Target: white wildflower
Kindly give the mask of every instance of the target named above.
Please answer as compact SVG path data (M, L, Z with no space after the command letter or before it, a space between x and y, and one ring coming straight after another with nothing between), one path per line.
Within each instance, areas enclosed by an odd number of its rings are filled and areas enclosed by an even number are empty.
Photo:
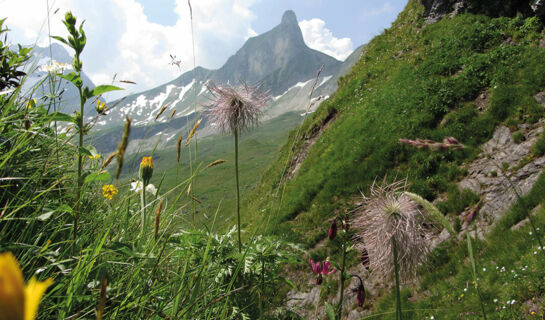
M68 64L59 62L51 59L50 64L45 64L40 66L39 71L57 74L61 74L66 70L71 70L72 66Z
M132 182L130 187L130 191L133 191L140 194L142 190L142 185L143 187L142 181L138 180L139 181ZM153 194L151 195L156 195L157 193L157 188L152 184L148 184L145 189L147 192Z

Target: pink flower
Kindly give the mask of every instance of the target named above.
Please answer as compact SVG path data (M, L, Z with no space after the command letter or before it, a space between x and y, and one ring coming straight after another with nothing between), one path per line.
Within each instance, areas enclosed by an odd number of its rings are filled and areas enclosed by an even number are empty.
M309 259L309 263L313 272L317 274L318 274L316 282L317 285L320 285L322 283L323 277L322 275L328 275L333 273L337 270L333 267L331 270L331 264L329 261L319 262L314 263L313 259Z
M361 307L362 307L365 301L366 296L365 292L365 288L364 287L361 283L357 290L357 297L356 295L358 306Z
M321 262L319 262L313 263L315 262L311 259L309 259L309 262L311 266L313 272L319 274L323 271L322 270Z
M329 239L332 240L336 237L337 231L337 225L336 220L334 220L331 225L329 230L328 235Z
M328 275L334 273L336 270L334 266L331 270L331 263L328 261L324 261L323 264L323 268L321 273L324 275Z

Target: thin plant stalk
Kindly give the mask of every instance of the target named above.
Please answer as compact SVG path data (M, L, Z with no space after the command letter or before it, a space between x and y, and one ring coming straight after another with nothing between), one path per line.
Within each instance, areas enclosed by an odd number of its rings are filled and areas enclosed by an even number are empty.
M80 99L80 112L78 120L79 137L78 146L78 167L77 178L76 201L74 215L73 239L72 246L72 255L75 255L76 251L76 241L77 237L78 225L79 214L81 202L81 191L83 183L82 177L83 161L83 155L81 151L83 148L84 126L84 109L85 99L82 90L82 85L77 86ZM75 58L76 58L77 64L81 64L78 53ZM78 77L81 77L81 70L78 70L77 73Z
M146 242L142 239L145 237L146 223L145 206L146 208L145 188L144 186L142 189L140 198L141 202L141 226L140 239L141 237L143 243L145 243Z
M241 251L241 229L240 208L240 194L239 181L238 148L238 129L236 126L234 130L235 146L235 166L236 186L237 208L237 214L238 242L239 254Z
M486 314L484 306L483 299L480 292L477 280L476 271L475 261L473 253L471 238L469 232L466 232L468 249L469 257L470 255L471 267L472 275L475 286L479 299L480 305L484 320L487 320Z
M395 238L392 238L393 260L394 266L395 280L396 308L396 320L402 320L401 296L400 293L400 282L399 271L398 258L397 247L396 243Z
M340 296L338 309L337 314L337 319L341 319L342 315L342 311L344 294L344 287L345 281L344 276L346 260L346 256L347 252L346 248L346 244L343 244L342 247L343 251L341 268L340 273Z

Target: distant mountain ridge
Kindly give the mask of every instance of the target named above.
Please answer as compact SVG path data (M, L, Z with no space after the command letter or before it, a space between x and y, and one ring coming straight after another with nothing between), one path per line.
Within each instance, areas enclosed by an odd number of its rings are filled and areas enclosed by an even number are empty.
M187 127L179 127L180 123L190 124L195 112L202 109L201 105L211 102L206 85L209 80L219 85L237 85L243 82L260 85L263 90L267 90L275 98L267 108L265 120L292 111L305 111L309 106L309 94L319 69L324 66L313 95L318 98L312 109L316 108L322 100L336 90L338 77L347 72L361 54L363 46L355 50L353 54L343 62L316 50L309 48L305 43L294 12L288 9L282 16L281 23L269 31L247 40L242 47L218 70L210 70L200 67L184 73L174 80L144 92L133 94L110 103L111 111L99 120L95 129L99 130L100 139L96 139L97 147L104 152L111 151L113 144L108 147L101 145L100 141L108 140L118 136L126 114L132 119L135 126L159 126L162 130L140 130L146 135L132 135L132 139L137 139L141 149L146 149L145 140L150 140L146 147L151 147L159 134L166 138L159 144L165 144L172 140L173 136ZM205 135L213 132L210 127L201 124L199 135ZM157 114L164 109L160 117L156 119ZM110 128L101 135L100 130Z
M62 63L71 66L72 58L63 46L57 43L53 43L49 46L45 47L34 46L32 52L33 58L30 65L32 72L28 72L28 76L23 86L22 92L38 100L41 99L45 104L50 102L45 97L51 95L51 82L42 80L49 74L44 68L50 65L52 61ZM79 108L79 93L74 85L63 79L57 78L54 84L55 87L54 92L57 96L56 100L58 109L56 110L66 113L71 113ZM92 89L96 86L89 77L83 71L81 77L84 85ZM86 116L95 116L96 112L91 100L86 105L85 112ZM65 73L72 72L67 69Z

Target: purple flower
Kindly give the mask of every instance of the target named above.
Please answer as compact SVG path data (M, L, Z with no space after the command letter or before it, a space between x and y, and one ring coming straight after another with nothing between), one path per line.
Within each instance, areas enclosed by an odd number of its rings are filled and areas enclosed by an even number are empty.
M313 272L319 274L321 273L322 269L321 262L319 262L313 263L315 262L311 259L309 259L309 263L311 266Z
M357 297L356 295L358 306L361 307L362 307L365 301L366 296L365 292L365 288L364 287L361 283L357 289Z
M363 286L363 280L357 275L352 274L351 277L355 277L359 280L359 284L357 288L353 288L352 291L356 293L356 299L359 307L362 307L365 301L366 296L364 284Z
M336 237L337 231L337 225L336 220L334 220L331 225L329 230L328 235L329 239L332 240Z
M323 275L327 275L332 274L336 271L336 268L334 266L331 270L331 263L328 261L324 261L323 263L323 267L321 272Z
M328 275L333 273L337 270L333 267L331 270L331 263L328 261L320 262L316 262L316 263L311 259L309 259L309 263L314 273L318 274L316 282L317 285L320 285L322 283L323 277L322 275Z

